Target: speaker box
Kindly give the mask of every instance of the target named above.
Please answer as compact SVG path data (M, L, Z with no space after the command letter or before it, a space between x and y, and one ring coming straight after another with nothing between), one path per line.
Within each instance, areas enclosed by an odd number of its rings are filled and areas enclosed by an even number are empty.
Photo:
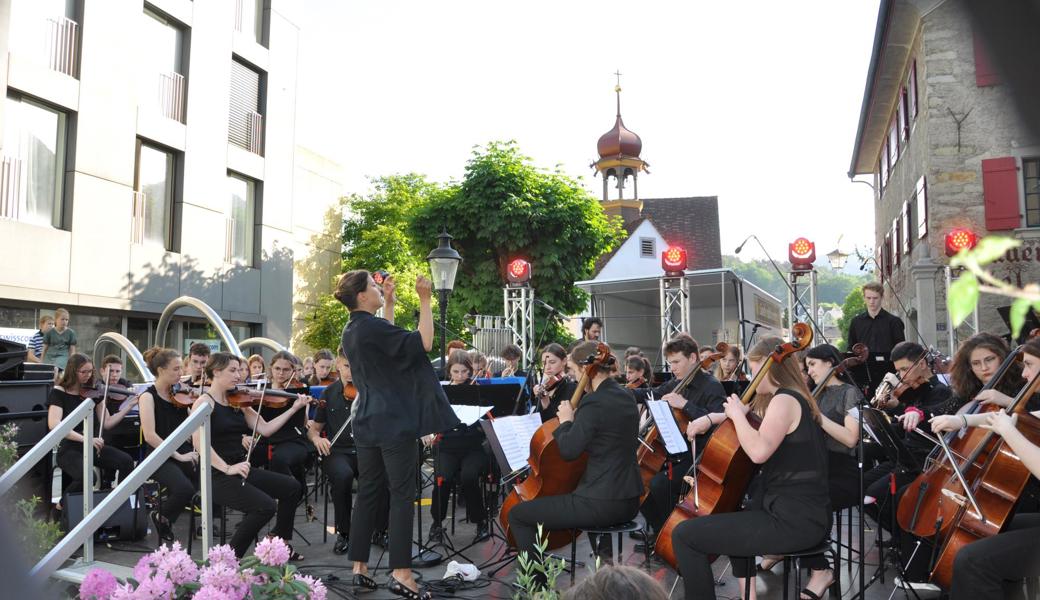
M95 532L95 540L100 542L113 541L137 541L142 539L146 536L149 517L148 511L142 503L142 495L139 489L120 506L114 514L99 528ZM62 525L65 531L70 531L83 520L83 492L63 493L62 505L64 508L62 516ZM94 507L96 508L101 501L106 498L110 491L94 491Z
M15 439L20 448L32 446L45 436L48 431L47 422L47 399L53 384L49 381L16 381L0 381L0 423L13 422L19 429Z

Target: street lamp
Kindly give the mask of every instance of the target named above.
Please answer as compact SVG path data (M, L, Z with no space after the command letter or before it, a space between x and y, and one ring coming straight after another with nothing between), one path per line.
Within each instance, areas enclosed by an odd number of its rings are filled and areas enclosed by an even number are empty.
M433 280L433 287L438 293L441 331L440 340L440 368L445 374L446 333L447 305L448 297L453 289L458 268L462 258L458 252L451 247L452 237L443 229L438 237L439 243L437 247L431 251L427 257Z
M836 271L839 271L845 267L849 254L841 251L840 248L836 248L826 255L829 261L831 268Z

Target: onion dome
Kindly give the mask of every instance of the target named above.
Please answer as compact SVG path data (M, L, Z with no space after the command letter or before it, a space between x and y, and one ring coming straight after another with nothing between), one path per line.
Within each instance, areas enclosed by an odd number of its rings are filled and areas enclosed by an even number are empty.
M617 157L628 157L639 158L642 146L642 141L638 135L625 127L620 112L620 86L616 86L615 90L617 94L617 113L614 127L600 137L597 143L597 148L600 158Z

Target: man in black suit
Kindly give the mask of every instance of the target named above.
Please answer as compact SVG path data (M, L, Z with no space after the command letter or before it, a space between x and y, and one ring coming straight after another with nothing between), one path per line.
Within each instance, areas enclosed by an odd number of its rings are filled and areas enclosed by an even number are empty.
M609 526L633 520L638 511L642 485L636 459L638 427L638 410L627 390L609 376L609 369L602 369L592 379L577 409L573 409L569 402L561 402L557 415L561 423L553 434L559 446L560 455L566 460L575 460L583 453L588 453L587 466L574 493L539 498L520 503L509 514L509 524L519 551L533 555L538 524L543 524L543 531ZM580 367L596 355L597 342L587 341L575 346L570 359Z

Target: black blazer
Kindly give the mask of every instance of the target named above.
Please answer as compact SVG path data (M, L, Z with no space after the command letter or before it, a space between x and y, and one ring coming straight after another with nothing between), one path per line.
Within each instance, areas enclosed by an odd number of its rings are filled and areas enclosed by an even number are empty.
M573 421L562 424L553 432L564 460L575 460L584 452L588 453L587 467L574 493L585 498L624 500L641 497L643 486L636 458L638 443L638 410L630 394L615 381L608 378L598 389L582 398Z

